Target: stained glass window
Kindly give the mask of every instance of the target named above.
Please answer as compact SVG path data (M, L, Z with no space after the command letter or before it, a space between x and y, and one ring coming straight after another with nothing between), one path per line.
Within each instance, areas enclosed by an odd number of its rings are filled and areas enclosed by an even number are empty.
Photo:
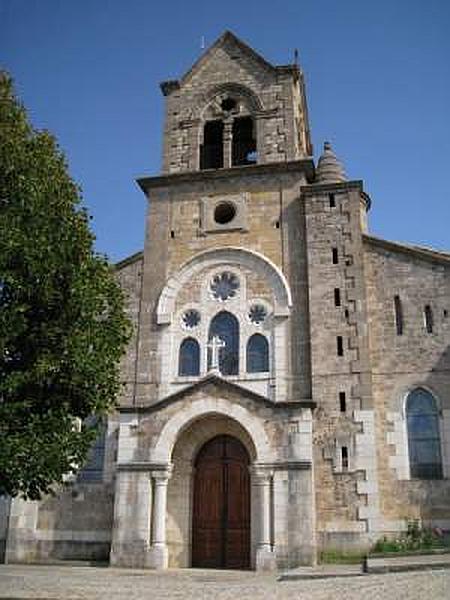
M180 345L179 358L179 376L195 376L199 375L200 369L200 348L198 342L192 338L185 338Z
M201 317L198 311L194 309L190 309L185 312L182 316L182 322L183 326L187 329L192 329L196 327L200 322Z
M216 300L225 301L236 296L237 292L239 289L239 279L235 274L228 272L224 272L214 276L211 282L210 288L213 296Z
M440 446L439 421L439 415L435 400L431 394L422 388L418 388L409 394L406 404L406 411L410 468L411 477L421 479L442 479L442 466Z
M260 372L265 372L269 371L269 346L266 337L260 334L254 334L249 339L247 345L247 372L253 373Z
M254 324L259 325L263 323L267 315L267 311L265 307L259 304L251 305L248 315L250 320Z
M219 350L219 369L222 375L234 375L239 373L239 324L237 318L229 312L225 311L221 311L211 321L209 332L209 341L216 335L225 342L225 346ZM211 350L208 353L208 369L211 365Z
M100 422L98 426L98 431L97 436L90 449L86 459L86 462L77 474L77 481L86 483L101 482L103 478L103 472L105 451L106 435L106 423ZM95 427L98 421L98 417L92 416L85 419L82 425L83 428L91 428Z

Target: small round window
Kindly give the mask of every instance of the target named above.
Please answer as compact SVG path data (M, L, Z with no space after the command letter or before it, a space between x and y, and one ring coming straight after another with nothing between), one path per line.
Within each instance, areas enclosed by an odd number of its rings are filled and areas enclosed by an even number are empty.
M232 221L236 214L236 208L234 204L230 202L221 202L215 207L214 214L214 219L216 223L221 224L226 224Z
M240 286L237 276L229 272L224 272L214 276L211 282L210 287L213 296L216 300L225 301L236 296Z
M192 329L196 327L200 322L200 313L194 309L190 309L185 312L182 316L182 322L183 326L187 329Z
M267 317L267 311L264 306L259 304L251 305L248 315L249 319L253 324L257 325L261 325Z

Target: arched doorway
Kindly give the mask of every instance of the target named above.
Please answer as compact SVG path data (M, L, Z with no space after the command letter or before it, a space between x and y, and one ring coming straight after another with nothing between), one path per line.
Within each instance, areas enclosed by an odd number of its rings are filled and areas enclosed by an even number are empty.
M250 567L250 497L249 458L248 452L239 440L229 435L220 435L206 442L199 451L195 464L192 533L192 567L214 568L245 569Z

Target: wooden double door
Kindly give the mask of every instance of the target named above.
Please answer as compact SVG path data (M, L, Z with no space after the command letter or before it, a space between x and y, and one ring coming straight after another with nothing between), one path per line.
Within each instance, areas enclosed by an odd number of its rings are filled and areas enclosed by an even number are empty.
M250 567L250 496L249 457L245 448L239 440L227 435L221 435L210 440L201 448L195 464L193 510L192 553L192 566L206 568L246 569Z

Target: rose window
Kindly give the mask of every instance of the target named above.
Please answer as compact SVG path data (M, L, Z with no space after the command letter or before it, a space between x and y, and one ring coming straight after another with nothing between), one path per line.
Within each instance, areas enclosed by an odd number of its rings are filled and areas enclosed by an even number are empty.
M197 310L191 309L192 310L187 310L182 316L182 323L184 327L188 329L192 329L196 327L200 322L200 314Z
M249 319L253 324L258 325L262 324L267 316L267 311L265 307L259 304L254 304L250 309L248 315Z
M238 277L232 273L228 272L224 272L214 276L211 282L210 287L213 296L216 300L225 301L236 296L240 286Z

